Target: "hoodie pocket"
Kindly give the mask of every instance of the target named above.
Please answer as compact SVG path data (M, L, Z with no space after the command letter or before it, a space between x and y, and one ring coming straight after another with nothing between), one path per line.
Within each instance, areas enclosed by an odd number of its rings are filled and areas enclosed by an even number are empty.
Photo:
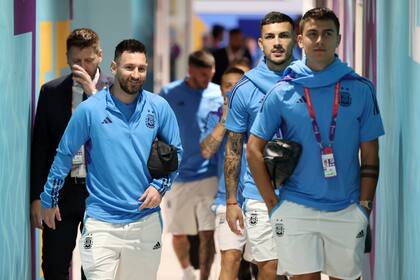
M367 223L369 222L369 218L367 210L359 204L357 202L356 207L356 211L359 212L359 213L364 221Z

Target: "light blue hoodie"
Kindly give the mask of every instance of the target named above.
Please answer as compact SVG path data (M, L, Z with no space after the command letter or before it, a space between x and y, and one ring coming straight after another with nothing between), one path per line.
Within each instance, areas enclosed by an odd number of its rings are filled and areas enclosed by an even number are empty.
M217 175L217 169L216 164L212 161L204 159L201 154L200 145L200 138L201 134L204 130L205 122L209 112L216 111L223 103L223 98L219 86L211 82L206 89L192 89L185 80L177 80L163 87L160 93L161 96L166 99L175 113L180 129L180 135L182 143L184 149L183 158L179 168L179 175L176 180L180 182L189 182L203 179Z
M254 123L251 133L268 141L279 127L284 138L298 142L303 146L302 154L298 164L293 174L285 183L281 190L281 200L288 200L310 207L323 210L340 210L359 200L360 188L360 182L359 147L361 142L373 140L384 134L382 122L376 100L375 89L370 81L356 74L353 70L336 58L334 62L321 71L315 72L305 65L305 61L297 61L291 64L285 71L284 81L278 83L268 94ZM321 151L314 135L303 91L304 87L308 87L324 147L332 144L338 176L331 178L325 178L321 161ZM329 132L332 114L335 85L340 81L340 99L334 143L329 143Z
M283 72L276 72L272 71L267 67L265 59L262 59L255 68L245 73L235 86L229 100L229 109L225 126L226 129L237 133L246 133L245 143L247 141L251 127L253 123L261 104L263 101L266 94L270 89L274 85L283 78ZM247 169L243 179L244 189L242 194L245 199L251 199L263 201L247 164L246 165ZM275 135L275 131L272 135Z
M152 143L157 136L162 140L175 146L180 160L182 151L179 130L174 113L167 102L159 96L144 90L140 92L134 112L128 120L115 104L108 89L104 89L80 104L72 116L61 140L41 197L41 203L44 208L56 207L58 200L58 194L71 167L73 157L84 143L86 151L87 165L87 187L89 195L86 201L86 213L88 217L111 223L130 223L159 210L159 208L138 210L141 204L138 200L149 186L153 186L163 195L170 187L178 172L173 172L166 178L152 179L147 166L147 162L150 152Z

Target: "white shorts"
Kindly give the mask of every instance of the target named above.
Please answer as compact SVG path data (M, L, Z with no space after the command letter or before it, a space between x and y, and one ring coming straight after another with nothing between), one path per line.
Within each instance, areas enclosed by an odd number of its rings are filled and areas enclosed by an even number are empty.
M139 279L140 274L142 279L148 279L152 280L156 279L157 271L160 263L162 240L161 241L162 225L159 213L154 213L135 222L124 224L113 224L101 221L88 217L85 221L82 235L79 242L79 246L82 266L87 279L92 280L111 280L115 279L126 280L132 280Z
M240 236L232 232L226 220L226 205L218 205L216 208L216 225L215 238L219 247L220 251L237 250L242 252L244 247L246 243L246 234L244 230Z
M165 204L165 222L168 232L177 235L195 235L200 231L215 230L215 215L213 211L211 211L211 207L217 192L217 176L208 178L191 182L181 183L174 183L171 190L167 192L164 198Z
M354 204L340 211L322 211L310 208L288 201L283 201L272 211L271 220L278 251L278 265L277 274L298 275L321 271L323 273L336 278L345 279L355 279L361 276L362 263L368 219L366 214L358 205Z
M244 204L245 226L247 233L247 243L246 245L252 259L247 256L245 259L249 261L258 262L273 260L277 260L277 252L270 221L267 208L264 202L250 199L247 199Z

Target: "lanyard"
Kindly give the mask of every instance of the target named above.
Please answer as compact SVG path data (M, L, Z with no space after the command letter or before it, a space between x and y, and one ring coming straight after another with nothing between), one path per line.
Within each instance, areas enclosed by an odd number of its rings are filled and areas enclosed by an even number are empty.
M306 102L310 117L311 118L313 131L316 139L322 150L322 148L323 148L320 131L319 127L317 123L313 106L312 102L310 98L310 94L309 89L305 87L304 90L305 97L307 102ZM331 123L329 131L329 136L330 144L331 146L335 138L336 122L338 112L338 108L340 92L340 84L338 81L336 84L335 91L333 108L332 117Z

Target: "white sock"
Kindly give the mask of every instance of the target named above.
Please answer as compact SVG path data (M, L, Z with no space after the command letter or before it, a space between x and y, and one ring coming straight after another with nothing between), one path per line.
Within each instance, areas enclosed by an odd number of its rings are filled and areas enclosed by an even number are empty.
M186 267L188 268L183 269L183 272L187 274L188 273L194 273L194 269L193 266L189 265L191 266Z
M183 277L184 275L183 279L195 279L195 275L194 271L195 272L194 268L191 265L187 267L188 268L183 269Z

